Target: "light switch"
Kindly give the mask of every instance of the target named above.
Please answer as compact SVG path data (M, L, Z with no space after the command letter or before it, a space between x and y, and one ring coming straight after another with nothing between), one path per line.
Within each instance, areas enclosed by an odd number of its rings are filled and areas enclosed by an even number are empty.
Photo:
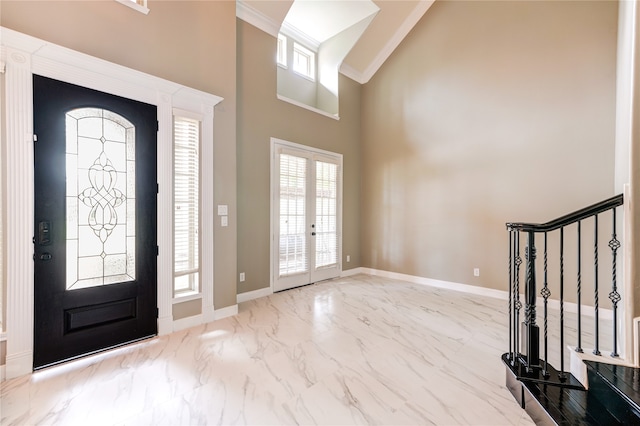
M221 216L221 226L223 227L227 227L228 225L228 216Z
M218 215L221 216L227 216L228 214L228 205L218 205Z

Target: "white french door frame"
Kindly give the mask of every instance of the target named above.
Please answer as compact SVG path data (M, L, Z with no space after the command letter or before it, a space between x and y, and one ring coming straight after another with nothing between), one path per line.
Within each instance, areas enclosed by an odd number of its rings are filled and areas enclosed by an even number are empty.
M158 170L172 170L173 146L173 107L203 114L202 157L213 163L213 128L214 108L223 98L115 64L5 28L0 26L0 69L5 71L5 97L6 139L4 143L4 170L6 229L3 243L6 250L6 324L6 379L30 373L33 369L34 310L33 219L34 215L33 124L33 74L39 75L158 106ZM158 335L172 333L176 326L173 319L173 223L173 190L172 173L158 173L158 258L157 279ZM213 262L208 262L206 268L202 268L202 322L213 321L219 314L214 312L213 289ZM206 222L202 229L202 254L213 260L214 232L212 221ZM202 174L203 188L213 195L213 169L208 167ZM214 197L205 197L201 212L203 217L214 217Z
M340 154L271 137L270 188L271 219L270 224L270 284L272 292L320 281L340 276L342 269L342 233L343 179L343 156ZM316 268L315 261L315 238L307 238L308 271L303 273L293 275L285 279L280 279L285 286L279 286L279 222L280 218L278 201L279 181L280 174L278 156L280 150L295 156L297 152L314 163L308 166L306 170L312 170L311 176L307 176L307 200L313 196L314 201L306 203L315 205L315 196L309 191L315 187L315 169L314 165L317 160L337 165L337 198L336 207L337 221L336 225L337 243L337 256L335 266L326 268ZM316 216L315 208L311 211L306 210L307 219L305 223L306 232L308 237L315 229L310 226L316 222L310 216Z

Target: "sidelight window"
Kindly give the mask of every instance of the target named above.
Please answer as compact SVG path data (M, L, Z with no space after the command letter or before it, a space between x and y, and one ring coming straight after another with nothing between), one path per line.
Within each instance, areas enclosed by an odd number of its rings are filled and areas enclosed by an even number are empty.
M183 115L174 115L174 244L174 295L199 291L200 271L200 181L200 121Z

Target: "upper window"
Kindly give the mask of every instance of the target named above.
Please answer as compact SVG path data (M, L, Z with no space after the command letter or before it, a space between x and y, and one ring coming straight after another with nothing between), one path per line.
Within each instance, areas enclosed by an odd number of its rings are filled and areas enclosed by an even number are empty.
M280 33L279 32L277 42L277 63L282 66L287 67L287 37Z
M293 70L298 73L312 80L315 80L315 53L308 49L295 42L293 44Z

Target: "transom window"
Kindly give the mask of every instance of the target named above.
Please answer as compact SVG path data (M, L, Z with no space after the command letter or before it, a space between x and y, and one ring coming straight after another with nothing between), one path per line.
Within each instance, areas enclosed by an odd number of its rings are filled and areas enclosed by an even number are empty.
M278 65L285 67L287 66L287 37L280 33L279 32L277 42L277 61Z
M312 80L315 80L315 53L299 44L295 42L293 44L293 70L298 73Z

